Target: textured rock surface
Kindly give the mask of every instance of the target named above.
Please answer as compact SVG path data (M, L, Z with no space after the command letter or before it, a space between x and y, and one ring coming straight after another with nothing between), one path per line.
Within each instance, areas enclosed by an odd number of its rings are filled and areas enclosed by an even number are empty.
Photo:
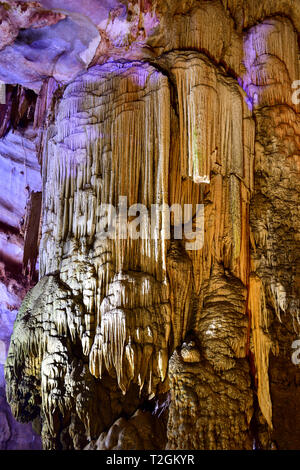
M35 141L37 136L29 127L24 133L21 129L10 130L0 141L1 192L0 197L0 411L0 449L37 449L41 448L40 439L33 431L30 424L20 424L13 417L5 396L4 366L7 355L14 322L19 307L30 285L22 275L22 268L24 253L24 226L26 214L30 214L28 200L32 195L40 194L41 184L40 167L38 163Z
M34 127L42 171L42 209L41 234L37 220L39 197L30 191L23 231L25 236L24 261L27 272L33 274L40 235L39 282L27 295L18 314L6 364L7 396L14 416L23 421L40 421L44 449L247 449L258 448L300 449L299 366L291 362L292 344L299 336L299 170L300 136L299 106L294 101L292 84L300 79L299 60L300 5L298 1L225 0L201 1L129 1L65 2L62 18L48 12L61 6L59 1L45 0L37 7L52 25L32 30L29 15L16 41L13 32L0 57L7 67L8 53L28 55L32 63L2 77L40 92L38 98L22 88L8 89L10 100L2 115L2 140L15 138L10 127ZM151 204L193 204L193 229L197 228L196 203L204 206L204 236L196 250L189 250L189 238L179 240L175 233L181 223L173 213L171 236L169 240L166 210L156 221L157 240L151 239L150 225L144 224L143 239L134 240L125 234L121 239L102 238L112 219L101 212L100 204L118 205L121 197L127 197L128 206L139 203L150 209ZM75 21L68 50L54 68L49 66L56 57L47 52L53 43L65 44L66 21ZM4 197L3 214L14 228L16 223ZM36 32L45 46L43 58L35 56L32 49L39 49ZM85 47L89 50L79 67L77 59ZM2 434L8 436L8 426L4 421ZM83 36L83 21L90 26ZM121 207L117 221L122 222Z
M84 449L89 450L128 450L132 449L139 450L151 450L162 449L166 442L166 435L164 426L162 420L157 419L153 414L148 411L137 410L130 419L120 418L112 425L108 432L105 432L100 435L97 441L92 442Z
M100 40L99 32L94 24L84 15L71 12L45 10L39 2L3 2L0 11L2 22L0 26L0 79L6 83L13 84L21 84L38 92L45 77L50 76L63 82L67 82L76 76L80 71L85 69L92 60Z
M11 410L6 400L4 374L4 366L6 359L14 322L20 305L20 300L24 295L24 289L21 283L16 282L13 275L6 273L2 263L2 270L0 279L0 297L1 301L0 306L0 450L19 449L40 449L41 445L39 436L35 434L32 430L31 424L22 424L16 421L12 415Z

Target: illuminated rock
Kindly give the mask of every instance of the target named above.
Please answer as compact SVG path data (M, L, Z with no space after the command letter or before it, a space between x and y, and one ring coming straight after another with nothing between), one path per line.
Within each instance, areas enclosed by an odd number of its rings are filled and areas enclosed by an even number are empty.
M229 0L215 1L106 1L98 8L96 2L66 2L57 23L36 29L25 27L0 53L4 65L2 79L34 89L39 96L31 95L20 87L3 112L1 147L16 137L9 128L35 128L38 159L42 170L42 211L39 253L39 281L27 295L18 314L6 364L7 396L14 415L19 420L40 420L44 449L129 449L133 448L204 449L300 448L300 416L296 405L300 382L298 366L291 361L293 341L299 336L299 162L300 134L299 105L294 101L292 84L300 78L299 59L300 5L294 1ZM143 239L133 239L128 233L122 238L103 238L103 232L112 225L112 214L105 219L100 204L117 206L122 196L130 207L139 203L149 212L152 204L167 204L182 209L193 204L189 230L202 229L198 249L193 249L186 230L182 238L174 236L184 225L177 212L172 214L169 238L167 210L156 221L156 240L147 221L143 226ZM31 191L23 234L25 238L24 262L34 267L39 237ZM15 201L16 211L10 210L5 196L2 205L3 218L16 226L16 214L22 201ZM44 9L58 9L60 1L44 0ZM17 199L18 189L6 182L7 191ZM16 145L6 161L9 169L17 151ZM196 204L204 209L199 218ZM160 440L150 437L157 430Z

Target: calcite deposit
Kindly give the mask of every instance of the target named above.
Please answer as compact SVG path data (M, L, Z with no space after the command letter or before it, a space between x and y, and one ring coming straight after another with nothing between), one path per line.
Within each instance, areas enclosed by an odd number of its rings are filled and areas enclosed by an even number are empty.
M2 2L0 32L0 79L6 83L6 103L0 109L0 168L4 191L0 195L0 245L4 266L20 284L19 300L28 291L17 316L5 365L6 395L14 417L21 422L33 422L45 449L154 450L275 449L300 449L299 363L291 358L300 335L299 287L300 60L300 0L103 0L68 1L46 0L38 2Z

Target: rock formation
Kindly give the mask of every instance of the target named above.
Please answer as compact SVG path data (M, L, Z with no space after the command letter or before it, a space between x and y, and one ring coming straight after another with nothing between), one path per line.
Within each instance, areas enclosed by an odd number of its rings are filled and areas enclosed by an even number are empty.
M34 230L29 233L26 228L32 214L30 200L41 194L41 180L34 135L31 127L24 132L19 129L14 131L10 129L6 135L0 139L0 167L1 183L0 206L0 306L0 449L36 449L40 447L40 439L32 432L30 424L21 424L15 421L6 402L5 395L4 366L9 346L14 321L20 304L28 289L33 284L22 275L22 267L24 256L24 248L27 243L27 253L29 264L34 271L37 245L31 247L29 242L34 236ZM33 283L37 281L35 272L31 272ZM24 233L28 233L27 241L24 245ZM16 89L12 93L17 96Z
M37 2L5 2L1 4L0 47L0 79L7 83L7 101L1 110L0 158L5 190L0 200L2 231L14 229L21 251L12 250L12 258L22 260L27 289L32 286L18 311L5 368L7 399L16 420L39 423L43 449L300 449L300 414L297 395L300 387L300 361L291 360L300 331L299 300L299 234L300 70L299 66L300 2L275 0L142 0L68 1L46 0ZM18 199L18 139L33 150L35 164L26 159L26 173L41 165L42 185L26 176L27 202ZM37 261L40 276L35 281ZM15 142L8 152L7 141Z

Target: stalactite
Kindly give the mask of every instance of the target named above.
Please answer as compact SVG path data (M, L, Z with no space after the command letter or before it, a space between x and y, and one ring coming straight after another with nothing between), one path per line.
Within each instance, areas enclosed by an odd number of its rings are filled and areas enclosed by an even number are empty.
M25 274L31 279L32 279L36 269L36 264L38 256L39 246L39 239L40 225L42 196L42 192L37 192L31 191L28 199L24 224L24 228L25 238L24 243L23 266L23 270Z
M189 254L192 258L195 283L197 293L204 280L208 277L214 261L221 262L246 285L248 268L248 244L247 229L250 198L252 189L251 180L253 169L254 139L254 123L251 117L251 113L245 102L246 96L234 81L220 73L217 68L211 65L203 55L193 53L176 55L172 53L165 59L170 66L178 87L180 143L179 153L173 153L173 158L180 160L180 167L170 163L173 172L170 185L170 195L175 194L170 203L205 204L205 231L206 239L203 250L199 250ZM195 181L191 191L187 191L187 176ZM197 154L202 155L202 163L194 157L197 145ZM195 183L203 187L197 190ZM200 176L202 164L205 169ZM211 115L211 120L207 120L206 115Z
M271 429L272 427L272 407L269 389L269 379L268 375L269 359L269 355L271 347L271 340L268 334L268 329L269 323L263 284L258 277L251 276L250 278L248 306L251 316L251 324L253 335L253 346L258 379L258 398L261 410Z
M45 122L46 115L51 108L52 99L54 94L58 88L57 82L52 77L44 81L41 89L37 97L34 116L34 128L38 129L42 128Z

